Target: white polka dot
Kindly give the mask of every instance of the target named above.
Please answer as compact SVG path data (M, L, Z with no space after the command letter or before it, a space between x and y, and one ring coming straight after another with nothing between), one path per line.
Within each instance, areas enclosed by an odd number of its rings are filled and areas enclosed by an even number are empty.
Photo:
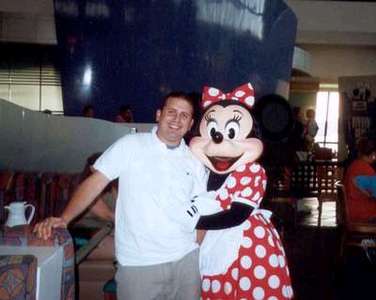
M252 295L255 300L260 300L264 299L265 295L264 289L261 287L256 287L253 291Z
M259 226L258 226L254 229L254 233L256 237L260 239L264 238L265 234L265 229L263 227Z
M243 185L247 185L251 182L251 178L246 176L245 176L241 178L240 183Z
M288 297L292 298L293 296L293 291L291 286L286 287L288 288L288 292L289 296Z
M249 197L252 193L252 189L250 187L246 187L241 193L241 196L244 197Z
M279 264L278 258L276 254L272 254L271 256L270 254L269 260L269 264L273 267L277 267Z
M231 99L235 101L238 101L239 99L237 97L233 96Z
M244 291L245 291L249 290L251 286L251 282L249 278L247 277L242 277L239 282L240 288Z
M278 300L278 298L274 296L272 296L267 299L268 300Z
M227 180L227 186L230 188L232 188L236 186L236 180L233 176L229 176Z
M291 275L290 274L289 269L286 265L286 268L285 268L287 276Z
M269 288L270 286L273 290L274 289L278 288L280 284L280 280L278 276L274 275L273 275L269 277L268 282Z
M266 271L264 267L259 265L254 268L254 276L258 279L263 279L266 275Z
M273 240L273 236L271 235L269 235L268 238L268 242L270 246L275 247L275 244Z
M282 293L285 298L288 298L289 296L289 291L287 286L285 284L282 288Z
M253 201L256 201L260 199L260 192L257 192L252 198Z
M239 269L238 268L234 268L233 270L232 268L231 275L234 280L238 280Z
M252 92L254 90L253 87L251 83L248 83L247 86Z
M264 246L260 245L258 245L257 247L256 245L255 252L257 256L257 257L261 258L265 257L266 253L266 250Z
M229 205L226 206L226 209L230 209L231 207L230 203Z
M256 173L260 171L261 167L259 164L252 164L250 167L250 171L254 173Z
M208 93L210 96L217 96L219 94L219 90L215 88L209 88Z
M222 94L219 98L222 100L226 99L226 95L224 94Z
M247 221L243 222L242 226L245 231L250 229L251 228L251 224L249 220L245 220Z
M259 186L261 178L261 176L256 176L255 179L255 186Z
M236 97L243 97L245 93L246 92L239 90L241 91L237 91L235 94Z
M206 278L207 279L204 279L202 283L202 288L204 292L205 290L205 292L209 291L210 287L210 280Z
M212 103L212 102L208 100L204 102L203 105L204 108L208 106Z
M249 105L252 106L254 105L255 99L253 96L249 96L245 98L244 102Z
M232 286L230 282L226 282L224 286L224 291L226 295L229 295L232 291Z
M212 283L211 289L213 293L216 293L220 291L221 287L221 285L219 281L217 280L213 280Z
M267 181L265 180L263 180L262 183L263 189L265 190L267 185Z
M243 268L245 269L249 269L251 267L252 263L252 261L250 257L248 256L243 256L241 259L240 263Z
M243 238L242 242L242 246L245 248L250 248L252 246L252 242L251 238L247 237Z
M245 165L241 165L237 167L236 170L238 172L243 172L245 169Z
M282 268L285 267L285 260L284 256L280 255L278 256L279 264Z
M228 197L228 192L226 188L222 188L224 189L220 189L219 192L219 197L221 201L222 199L222 201L227 199Z

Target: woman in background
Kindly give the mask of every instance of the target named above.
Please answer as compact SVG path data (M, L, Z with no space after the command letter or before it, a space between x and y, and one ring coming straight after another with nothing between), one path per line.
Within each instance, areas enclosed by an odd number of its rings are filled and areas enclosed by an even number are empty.
M347 196L348 216L350 222L367 222L376 217L376 200L363 191L357 186L356 179L359 176L375 176L376 173L372 165L376 160L376 144L374 140L362 138L358 143L358 157L350 165L347 169L344 182Z
M100 227L104 221L108 222L109 221L114 222L114 216L117 194L117 180L108 185L105 189L96 199L93 203L77 220L73 225L79 228L91 228ZM110 259L114 259L114 237L112 232L111 234L105 237L86 259L100 259L105 260ZM81 176L81 182L85 180L93 171L92 166L101 154L102 153L95 153L88 158L84 169Z

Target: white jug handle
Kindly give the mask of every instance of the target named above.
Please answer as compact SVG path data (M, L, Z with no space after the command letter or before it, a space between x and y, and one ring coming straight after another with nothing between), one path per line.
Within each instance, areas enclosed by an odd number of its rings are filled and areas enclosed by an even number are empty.
M28 219L27 222L27 224L31 224L30 223L33 218L35 212L35 208L32 204L29 204L25 205L25 212L27 208L30 207L32 208L30 209L32 209Z

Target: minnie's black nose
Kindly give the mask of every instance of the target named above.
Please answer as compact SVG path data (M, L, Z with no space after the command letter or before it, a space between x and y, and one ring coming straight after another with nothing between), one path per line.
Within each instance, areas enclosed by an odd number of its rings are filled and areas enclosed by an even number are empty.
M218 144L222 142L223 141L223 137L222 133L221 133L217 131L213 134L212 133L212 138L215 143Z

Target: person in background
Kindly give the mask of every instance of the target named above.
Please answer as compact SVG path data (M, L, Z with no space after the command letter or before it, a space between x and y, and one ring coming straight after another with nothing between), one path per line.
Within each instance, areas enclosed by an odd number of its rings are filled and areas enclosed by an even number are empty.
M134 122L133 115L132 111L129 105L124 105L119 108L119 112L116 117L115 120L115 122L120 123L132 123Z
M115 209L117 194L117 180L109 184L95 200L92 204L84 213L78 221L82 223L83 219L89 218L95 218L99 220L106 221L115 221ZM94 153L87 159L86 164L83 171L81 175L81 183L92 174L95 170L93 166L95 162L100 156L103 153Z
M50 115L52 115L52 111L48 109L46 109L42 111L42 113Z
M82 116L85 117L90 118L94 118L95 114L94 108L93 105L85 105L82 112Z
M316 136L319 129L318 125L315 119L315 110L313 109L308 109L306 112L306 119L305 133L304 138L305 136L306 147L308 151L312 151L314 143L315 137Z
M149 133L128 134L118 140L100 156L94 165L95 171L77 189L61 216L48 218L34 226L34 232L40 237L46 239L51 236L53 228L66 226L89 206L111 181L118 178L119 184L115 215L115 250L118 267L116 275L117 287L117 299L137 300L142 299L188 299L196 300L200 298L201 282L199 270L199 253L195 229L188 230L178 222L171 220L159 205L164 201L189 201L196 195L206 191L206 187L208 174L203 166L193 155L183 139L184 135L190 130L193 124L194 109L191 98L187 94L180 92L172 92L165 97L162 106L156 113L157 126Z
M375 198L376 201L376 175L373 176L359 176L355 177L355 183L358 188L364 192L367 196Z
M300 107L296 106L292 108L293 124L293 126L290 134L288 139L289 141L290 148L291 148L294 154L298 151L302 151L304 148L304 134L305 130L304 125L302 113Z
M366 222L376 217L376 201L359 188L356 184L356 178L359 176L375 176L376 173L372 165L376 160L376 144L374 140L370 140L366 138L361 138L359 141L357 146L358 150L358 157L351 163L346 172L344 183L347 196L348 216L350 222Z
M104 222L115 222L115 214L114 216L117 194L117 180L111 182L96 198L92 204L73 222L75 228L92 228L102 227ZM86 259L109 260L114 259L115 254L114 247L114 236L112 232L111 234L106 236L90 254ZM93 166L95 162L100 156L103 153L95 153L88 158L84 169L81 175L81 182L88 178L95 170ZM78 241L85 241L85 237L80 238L79 229L74 236L78 235Z

